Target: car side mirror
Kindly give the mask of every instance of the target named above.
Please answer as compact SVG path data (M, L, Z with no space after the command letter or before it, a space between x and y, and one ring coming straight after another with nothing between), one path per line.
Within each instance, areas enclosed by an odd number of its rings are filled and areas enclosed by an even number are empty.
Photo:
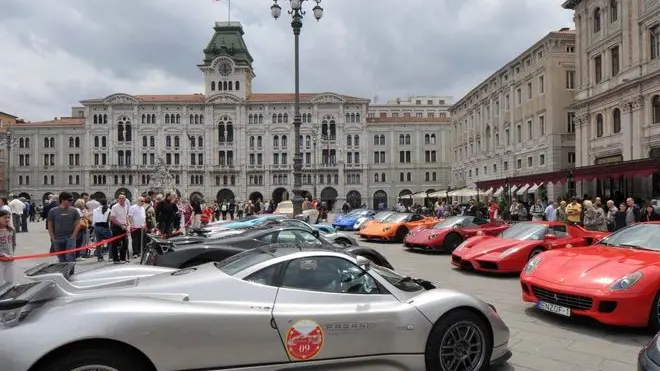
M357 265L366 271L370 270L371 260L368 259L368 258L361 256L357 256Z
M544 240L557 240L557 236L553 234L547 234L544 236Z

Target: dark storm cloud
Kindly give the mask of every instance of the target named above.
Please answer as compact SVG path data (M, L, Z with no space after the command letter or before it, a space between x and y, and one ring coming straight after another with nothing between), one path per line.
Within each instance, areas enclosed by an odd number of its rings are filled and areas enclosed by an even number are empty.
M454 95L458 98L480 81L550 31L570 25L571 13L562 10L558 0L380 0L376 1L324 0L325 16L318 24L308 13L301 38L301 82L303 91L331 91L368 97L378 94L383 100L412 93ZM0 100L10 106L4 110L21 109L39 104L34 115L48 117L68 111L68 106L82 99L107 95L119 89L132 93L149 93L140 89L154 89L153 93L201 91L203 82L196 66L202 60L202 51L212 34L213 21L226 19L226 0L220 3L208 0L58 0L56 7L51 0L3 0L0 34L9 34L25 53L30 52L39 57L31 66L4 68L0 61L0 80L16 75L39 73L52 97L51 103L44 103L44 93L32 85L12 86L13 95L0 81ZM232 4L232 20L242 21L246 34L246 41L254 58L257 76L254 91L293 91L293 39L287 16L276 22L269 15L270 1L234 0ZM90 67L85 69L61 64L55 72L48 59L64 53ZM155 82L154 75L165 76Z

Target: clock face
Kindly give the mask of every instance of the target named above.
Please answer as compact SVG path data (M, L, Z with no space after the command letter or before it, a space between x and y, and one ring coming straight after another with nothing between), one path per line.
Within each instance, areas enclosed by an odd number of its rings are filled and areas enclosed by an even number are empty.
M228 76L232 74L233 70L231 63L227 61L222 61L218 66L218 71L220 75L224 76Z

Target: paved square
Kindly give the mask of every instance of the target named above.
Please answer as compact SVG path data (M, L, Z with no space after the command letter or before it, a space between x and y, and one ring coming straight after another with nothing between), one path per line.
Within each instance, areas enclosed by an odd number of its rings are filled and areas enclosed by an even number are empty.
M390 260L397 270L407 275L427 278L447 287L474 294L495 306L512 331L511 347L513 356L509 363L497 371L626 371L635 369L637 351L653 336L647 331L615 328L573 319L565 319L540 312L521 300L519 282L516 277L499 277L487 276L455 270L451 264L449 256L405 251L401 244L359 242L376 248ZM31 223L31 232L17 234L17 255L33 254L47 252L49 248L49 239L43 223ZM43 259L17 261L17 275L26 269L43 262L55 261L54 257ZM104 266L111 263L97 263L95 257L78 263L77 270L82 271ZM21 283L25 278L19 277Z

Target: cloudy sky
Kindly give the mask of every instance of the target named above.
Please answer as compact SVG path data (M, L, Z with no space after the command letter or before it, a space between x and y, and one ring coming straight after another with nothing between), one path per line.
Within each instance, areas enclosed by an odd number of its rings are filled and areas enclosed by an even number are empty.
M103 97L116 92L134 94L155 93L190 93L203 91L203 81L196 65L202 60L202 50L211 38L214 21L227 21L226 0L14 0L2 0L2 21L0 25L0 110L34 121L71 114L69 108L81 99ZM561 9L560 0L324 0L325 16L318 24L308 13L301 41L301 90L307 92L331 91L383 100L415 94L453 95L457 99L488 75L550 31L572 25L572 12ZM256 77L253 88L255 92L293 92L293 38L286 17L275 22L269 14L270 0L232 0L231 19L243 22L247 44L255 60Z

